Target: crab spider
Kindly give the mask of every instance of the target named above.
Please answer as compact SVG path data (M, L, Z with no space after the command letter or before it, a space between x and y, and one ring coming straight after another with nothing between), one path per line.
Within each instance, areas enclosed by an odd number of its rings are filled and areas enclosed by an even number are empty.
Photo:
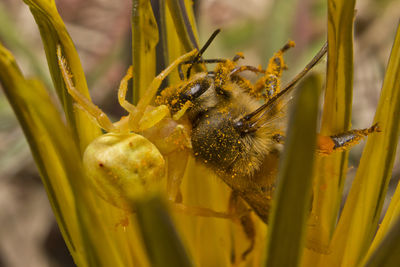
M118 102L128 112L128 116L122 118L118 121L113 123L103 111L75 88L71 75L68 70L68 64L62 53L62 47L57 45L57 58L64 82L69 93L75 101L77 106L88 113L106 133L93 141L86 149L83 156L83 164L87 175L96 192L104 199L113 205L128 211L133 211L131 202L156 187L165 175L165 160L168 166L166 187L167 198L172 201L174 210L197 216L228 218L232 218L233 214L222 212L217 212L210 209L199 207L189 207L181 203L181 199L179 187L183 177L191 146L188 127L172 118L167 105L160 105L156 107L150 105L159 87L164 79L181 63L193 57L198 53L195 49L179 57L158 75L154 79L148 87L145 94L135 107L125 99L128 86L128 82L132 77L132 65L128 69L126 75L122 78L118 91ZM172 162L179 162L182 164L169 164Z

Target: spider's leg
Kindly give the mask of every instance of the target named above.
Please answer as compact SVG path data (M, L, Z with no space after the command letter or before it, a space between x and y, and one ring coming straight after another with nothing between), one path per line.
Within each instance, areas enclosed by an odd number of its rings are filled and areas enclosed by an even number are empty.
M146 94L141 98L138 104L134 113L132 113L133 118L132 125L134 130L139 127L139 123L142 118L144 113L147 106L149 106L156 94L159 87L164 79L182 62L187 60L192 57L197 53L196 49L192 50L192 51L185 54L180 57L173 62L157 76L153 80L146 90Z
M143 116L139 122L139 126L138 130L141 131L152 127L159 122L165 117L170 115L168 108L164 105L161 105L151 110L145 110ZM121 81L118 91L118 100L120 104L125 110L129 112L128 124L132 122L133 118L132 114L135 114L137 108L126 100L126 94L128 87L128 81L132 78L132 74L133 68L131 65L128 69L126 74ZM126 118L122 118L118 123L122 125L127 122Z
M110 120L104 112L97 106L93 104L89 98L88 98L75 88L74 84L72 80L72 77L68 70L68 65L65 58L63 57L60 45L57 45L57 55L59 67L61 71L64 82L68 92L72 97L79 105L84 110L94 118L97 122L101 128L108 132L112 132L116 130L116 129Z
M166 117L170 116L170 112L168 107L165 105L159 105L161 106L147 108L144 113L139 122L138 129L140 132L152 127L159 123L160 121ZM131 115L130 118L134 118Z
M126 95L128 87L128 83L129 81L133 76L133 68L134 67L130 66L127 71L126 75L122 78L118 91L118 99L119 103L124 109L130 113L134 113L136 111L136 107L130 103L126 100Z

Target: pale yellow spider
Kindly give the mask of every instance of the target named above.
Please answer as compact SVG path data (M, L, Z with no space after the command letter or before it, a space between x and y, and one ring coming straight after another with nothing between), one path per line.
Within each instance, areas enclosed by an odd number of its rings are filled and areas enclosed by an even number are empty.
M163 104L154 108L151 104L162 81L181 63L198 54L196 49L181 56L174 61L153 80L147 89L145 94L135 107L125 99L126 95L128 82L132 77L132 65L121 81L118 91L118 100L120 104L129 114L113 124L102 110L76 89L68 70L68 65L62 54L61 46L57 45L57 55L60 69L68 92L75 101L77 106L87 112L107 133L97 138L86 148L83 158L83 163L88 177L95 190L103 199L116 206L128 211L132 211L132 201L158 186L163 177L167 176L166 189L168 199L173 202L173 208L188 214L211 217L232 218L232 214L217 212L203 207L188 207L181 203L179 187L184 173L191 146L189 132L185 126L179 123L171 117L168 107ZM165 160L168 166L165 176Z

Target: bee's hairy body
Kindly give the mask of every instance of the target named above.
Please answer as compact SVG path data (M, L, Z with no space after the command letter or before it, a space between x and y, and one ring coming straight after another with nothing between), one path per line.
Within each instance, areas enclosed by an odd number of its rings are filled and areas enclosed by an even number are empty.
M235 124L239 119L260 107L261 103L247 94L237 84L233 83L225 84L224 88L216 89L214 84L211 83L210 87L199 97L193 100L193 107L188 110L188 115L192 125L192 129L191 138L194 156L199 160L215 170L218 175L229 176L233 177L238 176L250 177L259 169L266 154L270 151L273 144L271 137L272 133L271 129L261 128L257 131L245 133L238 130Z
M271 58L267 68L263 70L259 67L236 64L238 60L244 56L240 53L236 54L232 60L226 59L201 59L201 52L192 60L186 61L181 64L190 64L185 78L182 71L177 67L181 79L180 83L162 90L156 100L156 105L166 105L175 119L179 120L184 114L183 120L189 120L191 127L189 135L193 154L196 159L210 168L232 189L233 193L239 195L266 224L270 209L270 200L274 190L279 154L276 149L276 145L281 143L285 111L285 100L294 86L322 57L328 49L325 45L300 74L281 90L280 85L280 79L282 72L286 67L282 55L288 49L295 44L290 41ZM218 63L213 71L201 72L190 75L190 70L193 65L202 63ZM256 83L252 83L241 75L244 70L263 75ZM275 82L271 84L271 76Z

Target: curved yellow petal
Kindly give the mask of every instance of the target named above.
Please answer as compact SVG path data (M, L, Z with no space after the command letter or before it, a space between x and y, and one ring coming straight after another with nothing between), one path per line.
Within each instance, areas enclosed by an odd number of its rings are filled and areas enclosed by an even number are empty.
M96 137L101 133L99 128L87 115L84 111L74 108L73 101L71 97L66 90L58 64L56 52L56 48L59 43L62 47L63 53L70 67L70 71L76 88L88 98L90 99L89 93L80 60L74 45L58 12L54 0L23 0L29 7L39 28L43 43L51 76L59 98L63 106L68 122L72 129L75 138L79 144L81 153L82 154L86 146Z

